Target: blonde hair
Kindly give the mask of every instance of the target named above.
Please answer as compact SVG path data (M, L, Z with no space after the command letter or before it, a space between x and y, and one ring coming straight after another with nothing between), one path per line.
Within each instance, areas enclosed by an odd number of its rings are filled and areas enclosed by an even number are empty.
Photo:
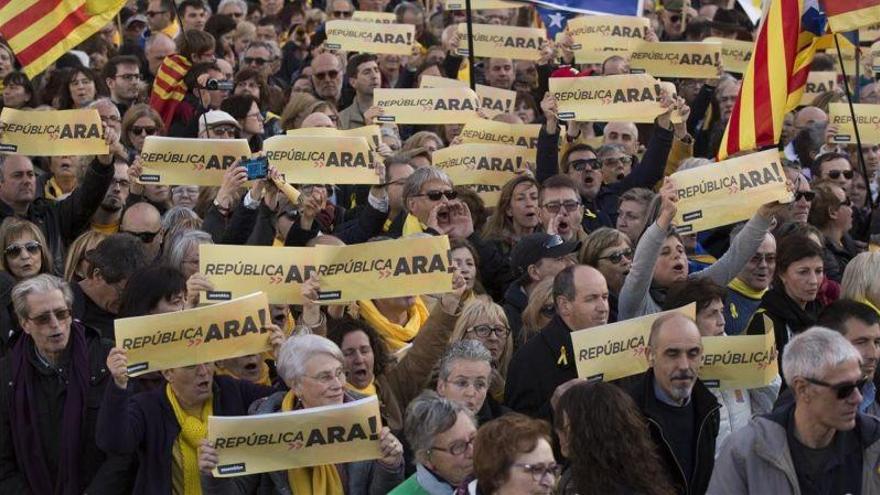
M401 145L401 151L409 151L418 148L429 149L425 145L428 140L433 140L438 144L438 148L443 148L443 141L437 133L430 131L418 131L411 136Z
M866 300L880 308L880 253L874 252L864 252L859 254L850 261L845 268L841 283L841 297L857 301Z
M77 276L76 271L79 265L86 257L86 253L95 246L108 237L108 234L94 230L88 230L76 238L71 244L68 249L64 265L64 279L71 283L77 281L74 277Z
M466 304L456 322L450 342L455 342L464 340L467 330L484 321L497 322L509 327L509 323L503 308L488 298L483 296L474 298L471 302ZM513 345L512 334L508 333L504 348L495 365L502 377L506 377L509 363L513 353Z
M529 301L522 313L522 326L520 338L520 344L523 344L540 331L542 327L539 323L542 307L548 303L552 303L553 276L543 280L536 285L532 290L529 296Z

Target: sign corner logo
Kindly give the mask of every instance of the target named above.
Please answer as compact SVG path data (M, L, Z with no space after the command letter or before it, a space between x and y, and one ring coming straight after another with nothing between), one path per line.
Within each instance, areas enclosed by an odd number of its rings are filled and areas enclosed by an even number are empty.
M246 467L245 463L236 463L234 464L229 464L225 465L217 466L218 473L222 475L237 473L246 473Z
M11 152L13 153L17 151L18 147L17 145L11 144L0 144L0 152Z
M139 363L135 363L127 367L127 372L130 373L135 373L140 371L147 370L149 367L149 362L143 362Z
M139 180L142 182L153 183L159 182L160 178L161 177L157 174L143 174L139 176Z
M574 112L560 112L558 115L559 119L564 120L568 120L576 118Z
M206 294L206 299L214 301L224 301L231 300L231 292L227 291L207 291Z
M682 216L683 220L687 222L703 218L703 214L701 209L696 211L687 213Z

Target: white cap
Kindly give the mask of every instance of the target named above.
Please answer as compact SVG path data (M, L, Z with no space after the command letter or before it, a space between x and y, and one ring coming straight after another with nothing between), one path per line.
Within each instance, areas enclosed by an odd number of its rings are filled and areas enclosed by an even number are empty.
M211 127L223 124L228 124L240 129L240 126L236 119L226 112L219 110L214 110L203 113L205 114L198 117L199 127L199 134L201 135L206 132L206 126Z

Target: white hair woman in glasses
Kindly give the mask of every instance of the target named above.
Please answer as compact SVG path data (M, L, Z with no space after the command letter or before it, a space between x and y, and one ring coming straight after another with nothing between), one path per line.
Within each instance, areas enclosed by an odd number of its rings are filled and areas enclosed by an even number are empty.
M388 493L403 480L404 473L402 445L386 426L380 432L381 459L373 461L363 461L334 465L322 465L233 478L214 478L209 475L218 463L217 451L205 440L200 449L199 462L202 473L202 485L204 493L243 494L253 493L257 486L272 487L264 493L280 494L317 495L324 493L347 494ZM255 403L250 408L256 415L326 406L340 405L363 397L346 390L343 356L338 346L326 338L315 335L304 335L288 339L281 348L276 363L279 375L290 389L286 392L279 392ZM316 483L317 479L323 479L323 484Z

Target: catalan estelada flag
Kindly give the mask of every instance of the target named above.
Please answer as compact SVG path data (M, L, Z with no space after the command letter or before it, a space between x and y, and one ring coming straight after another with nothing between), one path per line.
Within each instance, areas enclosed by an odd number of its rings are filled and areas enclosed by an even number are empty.
M160 114L167 130L170 127L175 110L186 94L187 89L183 80L192 65L187 58L179 54L173 54L165 58L157 71L156 77L154 81L150 98L150 106Z
M718 152L719 160L741 151L758 150L778 143L785 114L798 106L807 80L818 41L825 32L827 20L819 8L817 0L773 0L760 28L748 69L743 79L739 97L734 107Z
M9 44L22 67L23 72L30 78L34 78L62 55L98 31L114 18L117 13L125 4L125 0L0 0L0 34Z
M823 0L822 4L825 10L829 25L834 32L843 32L852 31L873 24L880 22L880 0Z

